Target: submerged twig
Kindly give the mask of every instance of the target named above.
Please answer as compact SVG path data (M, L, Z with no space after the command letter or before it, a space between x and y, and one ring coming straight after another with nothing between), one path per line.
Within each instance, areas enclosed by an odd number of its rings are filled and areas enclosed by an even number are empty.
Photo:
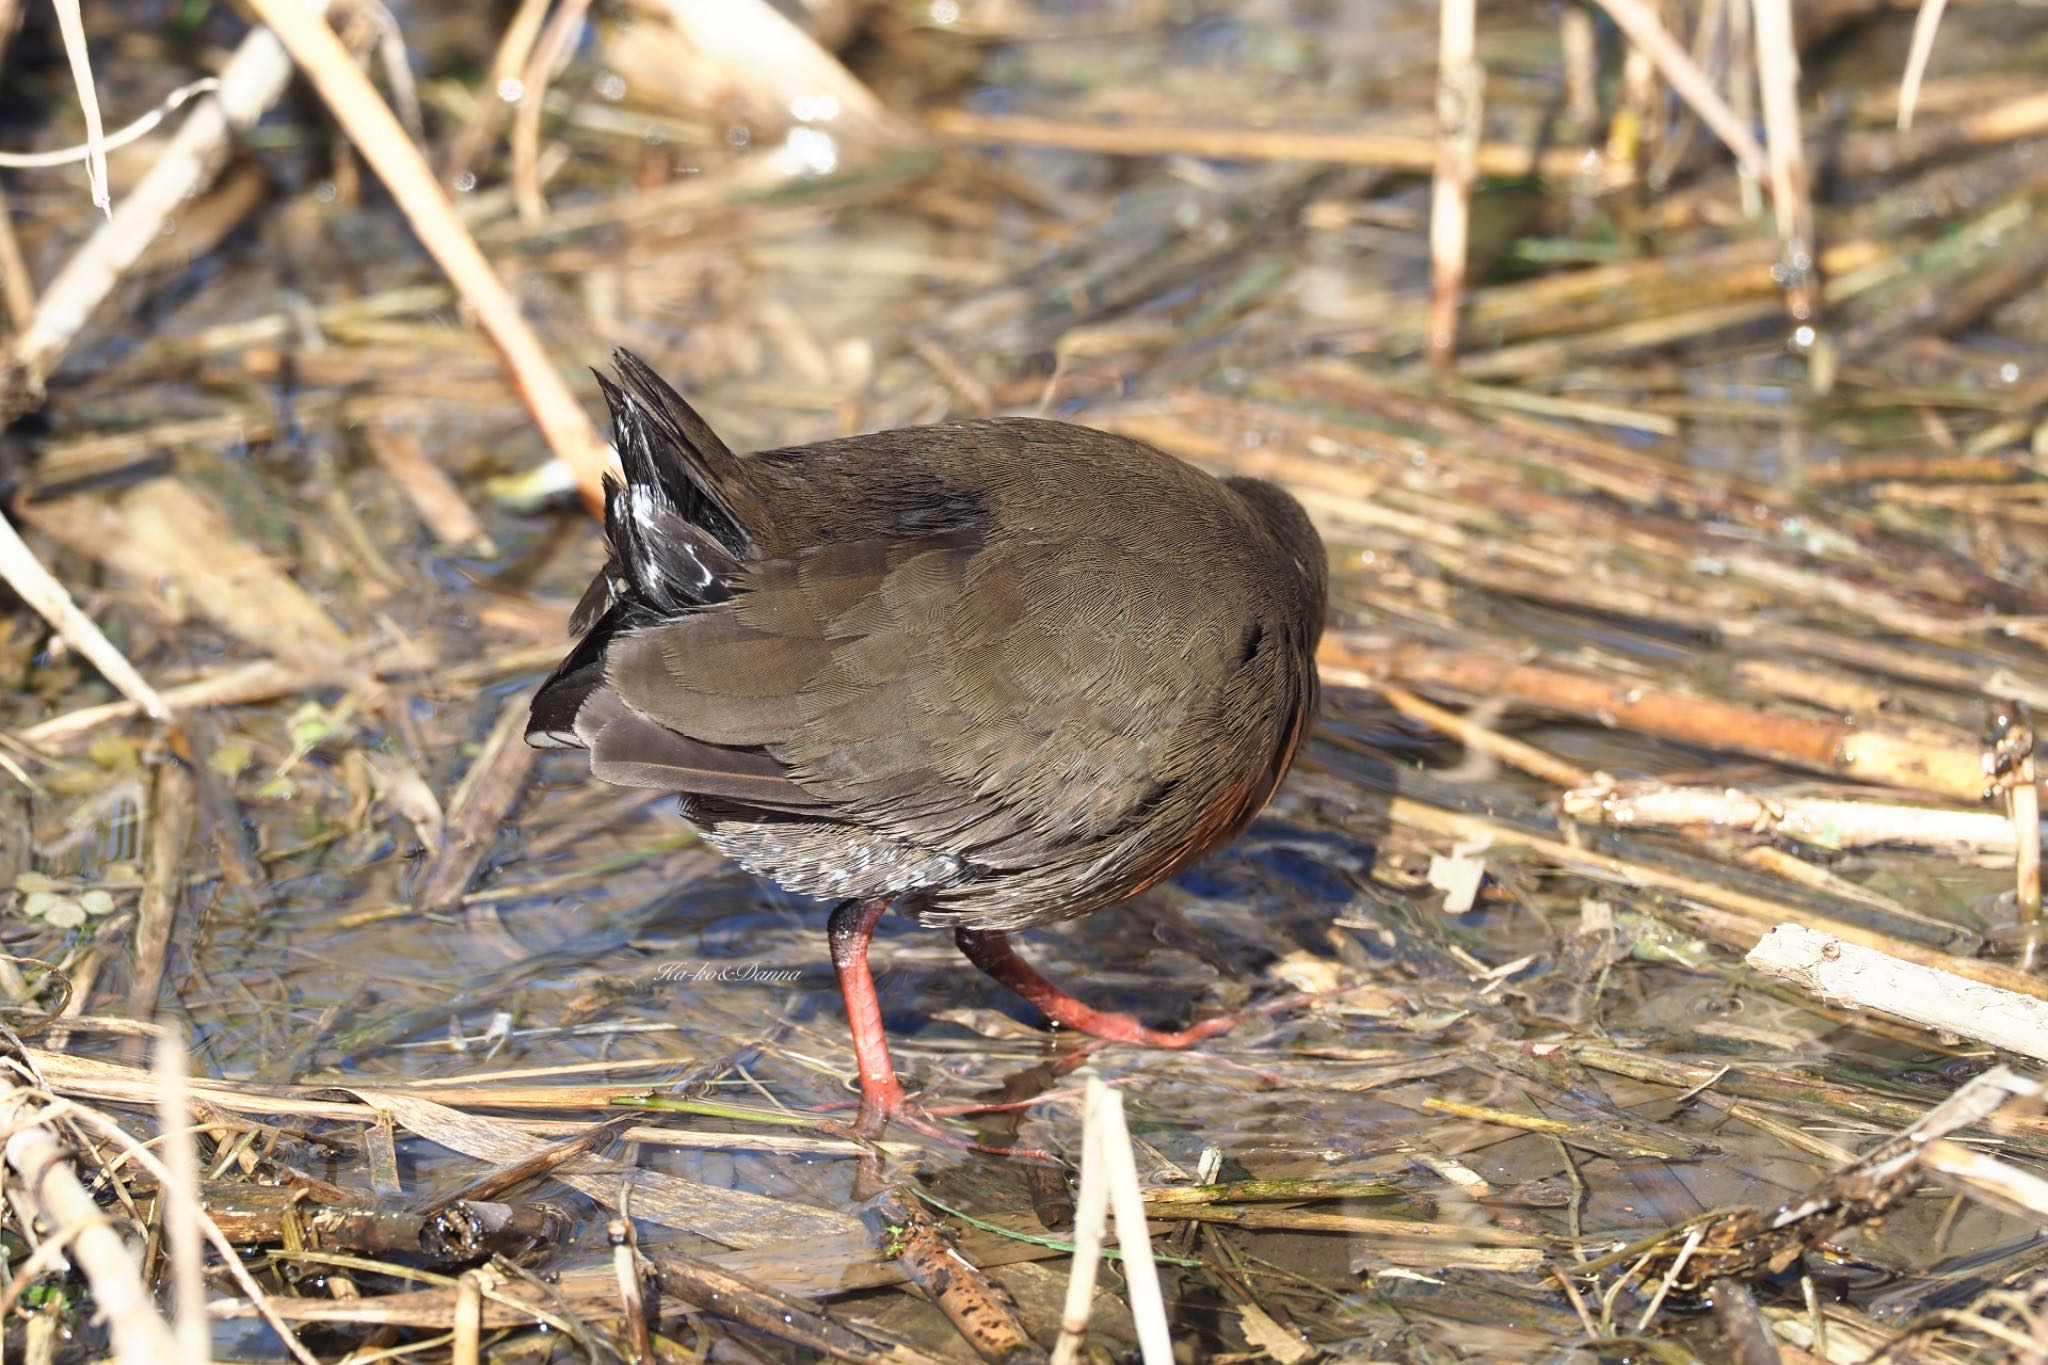
M841 1360L860 1362L889 1362L893 1365L924 1365L933 1358L905 1346L881 1345L800 1300L694 1258L670 1250L647 1258L663 1292L702 1311L785 1344Z
M872 1218L879 1222L884 1253L897 1262L908 1279L935 1304L979 1356L995 1365L1022 1365L1047 1359L1026 1333L1007 1294L952 1245L944 1230L897 1183L884 1186L867 1205Z
M443 910L456 902L497 838L499 827L524 790L526 777L534 762L535 752L523 739L528 701L519 695L504 706L479 755L445 805L448 816L443 843L419 879L415 902L424 911Z
M143 887L139 902L136 926L136 964L129 994L130 1007L140 1019L154 1018L168 961L173 928L183 896L185 877L184 858L197 816L193 777L179 760L168 755L156 766L147 809L147 838Z

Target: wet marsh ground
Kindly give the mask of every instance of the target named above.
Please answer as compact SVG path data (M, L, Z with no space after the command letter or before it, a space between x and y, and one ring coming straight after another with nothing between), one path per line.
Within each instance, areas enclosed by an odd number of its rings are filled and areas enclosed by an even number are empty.
M1165 1024L1302 990L1319 1000L1185 1055L1075 1046L961 961L947 936L886 920L874 953L898 1063L931 1105L1009 1105L959 1120L993 1141L1077 1152L1084 1067L1123 1092L1183 1358L1664 1360L1797 1359L2038 1359L2048 1346L2042 1207L1938 1172L1879 1178L1852 1166L2009 1054L1815 997L1742 965L1771 924L1805 922L2040 999L2048 987L2017 967L2031 818L1985 775L1991 754L2033 782L2030 708L2043 702L2048 153L2027 122L2048 40L2026 6L1962 5L1946 17L1914 133L1889 126L1912 14L1839 5L1801 17L1818 205L1819 337L1791 341L1784 261L1726 154L1669 98L1630 105L1619 43L1602 27L1596 124L1574 122L1556 16L1533 6L1483 15L1487 146L1587 174L1481 181L1459 372L1433 383L1424 362L1435 13L1371 4L961 4L812 8L877 106L765 104L772 81L683 82L658 5L601 6L569 36L527 133L491 76L511 12L397 12L432 163L583 402L610 347L638 349L741 450L992 411L1045 411L1288 484L1319 520L1335 571L1322 724L1277 801L1235 845L1126 906L1030 936L1035 961L1089 998ZM627 1185L639 1250L664 1270L661 1359L818 1359L824 1326L671 1277L712 1266L823 1313L842 1359L972 1359L968 1343L906 1277L843 1127L852 1069L817 906L753 880L696 843L667 800L590 781L577 754L530 752L516 729L603 549L485 343L348 143L304 90L289 95L64 354L0 445L10 519L179 713L174 731L144 721L28 609L0 600L0 947L41 1084L149 1134L158 1090L135 1019L175 1028L188 1045L206 1205L316 1357L632 1358L606 1227ZM1058 1330L1072 1208L1066 1173L892 1135L887 1169L1009 1294L1041 1348ZM103 103L138 111L242 39L227 9L107 6L86 13ZM53 27L36 15L6 49L0 123L9 146L70 142L79 123ZM27 283L47 281L93 228L80 171L7 173ZM13 1310L7 1344L85 1360L106 1344L82 1278L56 1274ZM2041 1105L2022 1098L1967 1136L2024 1174L2048 1156ZM1090 1348L1136 1351L1118 1264L1100 1282ZM241 1315L215 1326L217 1356L277 1359L277 1337ZM1739 1220L1821 1191L1841 1217L1782 1231ZM1254 133L1301 144L1220 160L1208 137ZM136 1228L162 1227L149 1183L129 1174ZM113 159L117 201L162 134ZM1719 6L1698 22L1710 60L1728 44ZM12 1218L0 1248L17 1271L32 1244ZM1697 798L1668 828L1648 797Z

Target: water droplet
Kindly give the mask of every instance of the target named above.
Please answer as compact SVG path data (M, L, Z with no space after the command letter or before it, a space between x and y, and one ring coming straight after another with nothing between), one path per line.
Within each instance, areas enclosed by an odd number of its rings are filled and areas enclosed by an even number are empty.
M776 164L786 173L792 175L827 175L836 168L838 155L836 141L830 134L815 128L800 126L792 129L784 145L776 154Z
M794 118L804 123L827 122L839 117L840 103L833 95L825 94L797 97L792 103L791 111Z
M525 88L522 79L508 76L500 81L496 88L497 95L504 103L516 103L524 96Z

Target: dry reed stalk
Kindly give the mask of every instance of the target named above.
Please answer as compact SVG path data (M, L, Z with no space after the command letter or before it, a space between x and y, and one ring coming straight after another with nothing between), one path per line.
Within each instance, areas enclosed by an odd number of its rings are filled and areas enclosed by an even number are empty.
M1054 147L1122 156L1187 156L1223 160L1326 162L1432 173L1439 159L1439 140L1432 134L1228 127L1134 122L1120 123L1028 115L989 114L961 108L945 108L927 115L927 124L935 133L959 141ZM1584 174L1584 153L1570 148L1534 149L1496 141L1481 141L1474 154L1477 173L1490 177L1515 178L1533 175L1565 183ZM1610 188L1626 182L1627 167L1614 167L1604 185Z
M4 302L10 333L17 333L27 327L36 309L36 289L21 250L19 239L14 227L10 203L4 189L0 186L0 302Z
M2022 139L2048 129L2048 92L2013 99L1971 115L1962 122L1962 138L1969 144L1982 145Z
M613 1249L613 1266L619 1289L621 1311L631 1349L630 1365L650 1365L655 1358L643 1287L644 1263L638 1252L630 1212L630 1181L622 1181L616 1204L621 1214L606 1223L606 1237Z
M243 537L222 505L184 478L169 476L141 482L109 498L75 497L43 501L24 508L25 519L38 530L77 552L96 558L165 607L165 614L175 620L182 614L173 597L240 637L254 648L317 668L329 666L349 648L347 636L326 610L269 555Z
M1583 821L1624 827L1668 825L1718 855L1713 829L1732 826L1763 832L1765 818L1775 820L1771 832L1796 839L1802 830L1825 830L1830 837L1844 838L1816 807L1851 806L1855 814L1902 809L1865 802L1812 803L1797 798L1769 805L1731 790L1669 788L1657 783L1615 784L1596 781L1596 775L1540 749L1437 706L1392 683L1381 681L1375 687L1398 712L1455 738L1469 750L1484 753L1543 780L1566 788L1560 799L1561 814ZM1760 872L1838 898L1866 903L1897 917L1917 920L1934 928L1950 928L1947 922L1911 914L1899 905L1779 848L1757 844L1734 853L1735 861ZM1910 822L1939 815L1952 838L1959 823L1975 838L2010 841L2011 823L1990 813L1929 811L1925 808L1904 808ZM1899 819L1881 825L1894 842L1903 838Z
M1539 748L1503 734L1429 702L1405 688L1381 681L1375 689L1400 713L1455 738L1467 748L1487 753L1529 774L1562 787L1575 788L1586 782L1589 773Z
M69 1155L53 1134L32 1093L9 1078L0 1075L0 1133L6 1133L0 1152L17 1177L19 1206L46 1225L46 1244L68 1251L91 1285L94 1303L111 1331L114 1359L122 1365L159 1365L186 1360L143 1282L141 1267L73 1169Z
M2033 971L2038 964L2042 943L2042 811L2036 759L2037 735L2032 724L2024 720L2010 726L1996 747L2015 846L2016 900L2021 937L2019 964L2022 971Z
M550 0L522 0L501 36L478 96L476 116L456 134L448 159L445 176L450 184L459 184L471 174L475 163L489 141L495 137L507 114L519 101L505 98L518 85L517 95L523 97L526 91L520 81L550 5Z
M1102 1122L1099 1113L1109 1090L1092 1070L1085 1075L1082 1113L1083 1137L1073 1231L1073 1258L1063 1303L1060 1329L1051 1358L1052 1365L1075 1365L1085 1341L1105 1239L1108 1204L1108 1159L1101 1149Z
M1655 12L1640 0L1596 0L1633 44L1649 59L1664 79L1749 171L1761 177L1768 172L1765 150L1711 84L1706 75L1667 30Z
M1559 20L1566 93L1566 110L1571 120L1575 139L1589 138L1598 123L1598 105L1597 36L1586 0L1573 0L1561 9Z
M1172 1341L1156 1264L1152 1254L1143 1193L1135 1163L1135 1154L1124 1117L1122 1093L1095 1079L1092 1086L1100 1090L1097 1105L1100 1128L1095 1150L1104 1163L1108 1201L1113 1215L1130 1304L1144 1365L1173 1365Z
M62 41L77 91L86 126L88 178L92 203L111 217L111 201L106 158L106 141L78 0L52 0Z
M1743 128L1755 127L1757 103L1757 76L1754 45L1751 38L1753 12L1747 0L1730 0L1727 6L1728 40L1728 73L1729 101L1732 112ZM1754 219L1762 209L1761 175L1738 163L1739 202L1745 218Z
M519 306L458 217L418 149L330 27L299 0L252 0L252 8L270 26L314 85L354 144L385 184L422 243L475 314L479 325L496 346L512 381L553 453L573 471L580 494L594 514L602 510L602 478L611 460L609 449L523 317Z
M1818 325L1821 302L1813 211L1798 99L1799 65L1789 0L1751 0L1773 204L1781 248L1780 264L1791 320L1807 328Z
M1440 379L1454 368L1458 344L1458 326L1467 260L1472 197L1483 118L1484 70L1475 59L1476 11L1474 0L1440 0L1439 70L1436 97L1439 150L1433 177L1429 238L1432 268L1430 308L1426 345L1432 370Z
M233 151L235 137L252 126L280 98L292 72L288 58L272 33L259 29L246 37L221 73L219 89L193 111L145 175L43 291L32 318L15 338L12 359L16 371L0 404L0 415L15 416L40 401L43 382L94 312L151 245L159 239L172 214L210 185ZM326 0L298 0L302 13L324 13Z
M289 695L334 679L333 670L316 671L265 660L222 668L192 682L167 689L163 695L171 712L206 707L245 705ZM495 679L546 668L559 661L559 644L525 645L464 663L442 664L447 669L429 685L434 691L445 685L451 696ZM35 747L63 748L142 712L137 703L125 701L82 708L16 732L16 738ZM417 677L438 663L410 641L397 641L352 655L343 663L360 667L366 677Z
M1921 0L1916 16L1907 64L1902 74L1898 95L1896 125L1900 134L1910 132L1921 85L1933 52L1934 42L1948 0Z
M711 107L737 108L743 115L768 123L813 123L875 149L910 147L920 141L917 133L887 107L841 62L767 0L633 0L638 9L661 14L682 41L682 69L660 72L670 87L681 86Z
M548 215L539 173L541 124L547 86L569 60L592 0L562 0L535 44L521 80L521 94L514 111L511 151L514 198L520 222L532 226L542 223Z
M1488 839L1500 846L1522 849L1557 866L1652 891L1662 891L1696 904L1696 908L1679 907L1667 913L1701 936L1746 953L1772 925L1795 919L1851 942L2022 995L2048 999L2048 983L2001 963L1954 955L1819 912L1794 908L1768 898L1731 888L1718 881L1677 872L1632 858L1611 855L1531 833L1501 822L1398 797L1387 803L1388 819L1394 823L1457 840Z
M1763 974L1792 982L1828 1003L1875 1011L2041 1061L2048 1061L2048 1000L2022 995L1919 963L1901 960L1796 924L1780 924L1757 943L1744 960Z
M156 1106L161 1138L161 1160L170 1178L161 1186L161 1218L169 1251L176 1342L181 1360L205 1363L210 1357L210 1338L204 1265L205 1234L200 1226L200 1169L190 1108L188 1055L182 1039L174 1028L167 1028L156 1038L152 1072L160 1087Z
M134 708L160 722L170 719L170 707L76 604L61 582L51 575L4 514L0 516L0 576L21 599L39 613L66 643L76 650L122 693Z
M2048 1223L2048 1181L2031 1171L1945 1137L1928 1143L1922 1158L1928 1170L1949 1187L2011 1215Z
M1993 812L1815 797L1791 793L1745 791L1724 786L1681 786L1647 781L1580 786L1562 793L1561 811L1575 820L1619 828L1678 828L1702 826L1793 840L1833 850L1899 845L1941 849L1960 857L2011 859L2017 846L2014 820Z
M484 1271L472 1270L463 1273L457 1281L453 1331L450 1347L451 1358L455 1365L478 1365L481 1357L481 1334L483 1329Z
M1441 687L1481 697L1501 696L1594 718L1608 724L1714 749L1734 751L1865 782L1982 801L1988 787L1980 749L1958 745L1946 747L1835 721L1816 720L1628 682L1607 680L1472 651L1404 644L1387 657L1353 651L1337 636L1326 637L1319 656L1326 669L1338 670L1332 681L1379 671L1408 684Z
M287 695L311 685L315 678L308 672L272 660L230 667L193 682L170 688L164 694L163 705L167 713L205 707L248 704ZM81 708L16 732L22 742L41 748L57 748L73 743L112 725L147 712L139 702L127 701Z

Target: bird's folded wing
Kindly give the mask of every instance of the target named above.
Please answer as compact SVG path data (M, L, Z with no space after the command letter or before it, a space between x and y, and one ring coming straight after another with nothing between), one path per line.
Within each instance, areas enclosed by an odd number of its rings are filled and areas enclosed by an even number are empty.
M1194 700L1176 682L1189 639L1154 638L1146 629L1158 616L1115 582L1156 584L1158 573L1083 575L1050 543L1017 538L996 551L972 528L837 544L747 566L731 602L619 636L607 650L606 683L636 711L697 741L764 753L802 790L844 818L928 847L1000 864L1037 857L1061 842L1084 844L1114 829L1168 781L1185 754L1171 751Z

